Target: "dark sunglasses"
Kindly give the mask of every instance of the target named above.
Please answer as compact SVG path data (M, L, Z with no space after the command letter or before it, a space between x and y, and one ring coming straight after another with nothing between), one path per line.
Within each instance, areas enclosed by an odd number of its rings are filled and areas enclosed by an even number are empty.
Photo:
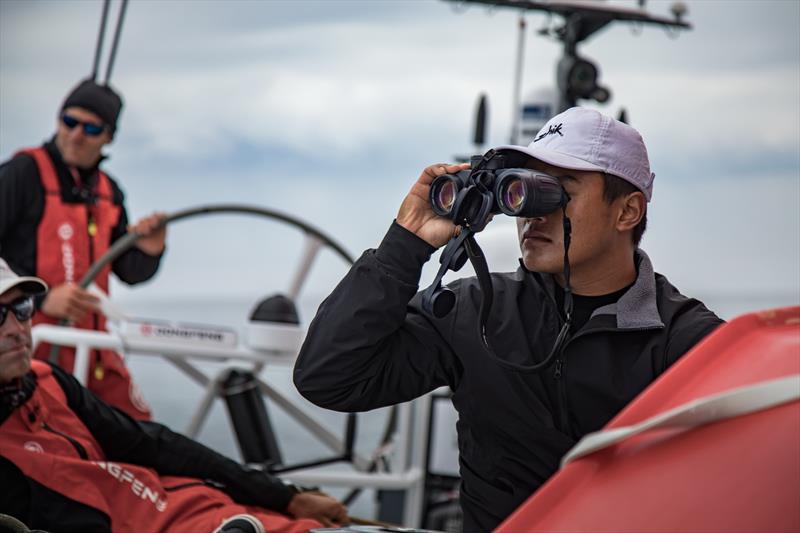
M81 121L67 114L61 114L61 120L65 127L71 130L80 124L83 128L83 132L87 135L92 136L97 136L103 133L105 126L101 124L100 125L93 123Z
M10 310L12 311L19 322L24 322L30 320L35 310L33 298L29 297L22 297L8 304L0 304L0 327L4 324Z

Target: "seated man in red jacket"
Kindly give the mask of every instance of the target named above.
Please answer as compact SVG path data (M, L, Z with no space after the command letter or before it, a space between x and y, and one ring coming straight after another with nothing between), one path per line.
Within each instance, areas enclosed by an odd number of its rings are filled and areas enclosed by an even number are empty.
M0 513L15 517L31 527L56 532L210 532L234 531L251 533L307 531L312 528L342 524L347 521L346 507L331 497L319 493L301 492L269 474L245 467L158 423L137 421L98 399L65 371L42 361L32 361L31 318L34 311L33 297L46 291L46 285L36 277L18 277L0 258L0 481Z

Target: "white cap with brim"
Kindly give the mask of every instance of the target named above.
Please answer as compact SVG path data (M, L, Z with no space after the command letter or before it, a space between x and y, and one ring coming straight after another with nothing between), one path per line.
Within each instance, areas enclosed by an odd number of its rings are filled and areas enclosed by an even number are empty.
M18 276L8 265L3 259L0 259L0 297L13 288L19 288L25 295L34 296L42 294L46 292L48 288L45 282L39 278L28 276Z
M653 183L655 176L650 170L649 160L646 147L640 134L631 126L606 116L595 110L579 107L573 107L550 119L539 132L534 140L527 146L504 145L496 147L496 151L513 151L527 155L550 165L571 170L603 172L616 176L632 184L643 193L649 202L652 196Z

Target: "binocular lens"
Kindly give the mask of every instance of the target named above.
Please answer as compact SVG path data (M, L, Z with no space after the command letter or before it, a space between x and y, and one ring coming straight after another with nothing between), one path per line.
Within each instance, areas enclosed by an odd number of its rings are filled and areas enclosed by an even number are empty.
M440 184L434 194L434 200L435 206L440 212L449 213L452 209L454 205L457 193L457 190L455 182L451 180L447 180Z
M519 211L525 201L526 197L525 189L521 179L512 179L507 183L502 192L502 198L501 202L508 211L515 212Z
M568 200L557 178L542 173L533 169L519 168L501 168L497 169L476 169L438 176L432 181L429 192L429 200L432 210L438 215L452 220L458 224L466 223L472 227L482 229L488 221L488 216L492 213L503 213L510 216L533 217L549 214L565 204Z
M499 210L508 216L534 217L548 214L566 204L567 199L557 178L527 169L509 169L499 176L496 184L495 195Z

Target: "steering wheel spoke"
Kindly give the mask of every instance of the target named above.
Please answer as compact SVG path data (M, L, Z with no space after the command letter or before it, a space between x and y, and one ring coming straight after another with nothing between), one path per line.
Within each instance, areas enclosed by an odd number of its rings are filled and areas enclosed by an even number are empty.
M305 243L302 256L291 285L288 295L292 300L296 301L299 294L307 278L319 252L325 244L325 242L313 234L306 233Z

